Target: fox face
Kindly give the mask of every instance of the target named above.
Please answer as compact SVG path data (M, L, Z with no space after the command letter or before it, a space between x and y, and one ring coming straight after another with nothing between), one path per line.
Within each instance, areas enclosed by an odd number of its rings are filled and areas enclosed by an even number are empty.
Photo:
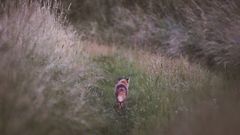
M126 87L128 88L129 86L130 78L119 78L117 81L116 85L118 85L122 84Z
M118 108L122 108L127 98L128 92L129 83L130 79L128 78L122 78L118 79L118 80L115 86L115 92L116 100L118 107Z

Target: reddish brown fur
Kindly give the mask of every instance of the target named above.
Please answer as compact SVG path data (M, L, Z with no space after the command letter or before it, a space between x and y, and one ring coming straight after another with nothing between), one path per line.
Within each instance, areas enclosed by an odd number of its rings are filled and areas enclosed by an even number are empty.
M128 93L129 79L120 79L115 86L115 90L116 102L118 109L122 109L125 105L125 104L127 97Z

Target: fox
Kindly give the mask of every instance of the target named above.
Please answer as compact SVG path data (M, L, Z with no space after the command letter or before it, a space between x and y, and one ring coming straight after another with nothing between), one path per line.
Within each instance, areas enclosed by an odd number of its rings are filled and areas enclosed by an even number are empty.
M129 78L121 77L123 78L119 78L116 83L115 86L115 90L116 104L118 109L123 109L125 105L125 103L127 99L128 94L128 90L129 86L130 78Z

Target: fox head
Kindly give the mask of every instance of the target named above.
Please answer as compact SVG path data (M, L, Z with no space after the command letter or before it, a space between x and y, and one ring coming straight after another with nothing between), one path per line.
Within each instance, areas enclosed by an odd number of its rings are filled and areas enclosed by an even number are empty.
M122 84L127 87L126 88L130 87L129 86L130 78L119 78L116 84L117 85Z

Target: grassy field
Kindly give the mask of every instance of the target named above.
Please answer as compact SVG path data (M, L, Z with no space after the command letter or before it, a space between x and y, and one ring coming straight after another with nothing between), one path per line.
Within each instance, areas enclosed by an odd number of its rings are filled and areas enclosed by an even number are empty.
M48 3L42 5L36 2L20 1L2 3L0 22L0 135L7 135L77 135L81 134L100 135L141 135L150 134L183 135L198 134L213 135L236 134L240 133L238 126L240 123L239 79L227 77L221 73L211 71L197 63L192 63L182 56L178 58L169 58L159 53L154 53L141 49L113 44L107 45L92 41L83 40L83 33L77 33L74 29L65 19L64 13L50 8ZM129 95L126 108L120 112L114 109L115 100L114 95L114 87L116 79L122 76L130 77Z
M234 111L239 111L235 108L238 103L233 98L238 95L237 90L239 86L232 84L237 84L232 80L228 81L221 75L212 73L209 71L196 64L190 64L185 58L177 59L170 59L157 54L153 54L141 51L142 50L126 50L125 48L109 47L93 43L87 46L85 51L93 57L93 61L97 63L98 67L103 71L103 78L97 82L97 87L90 89L90 94L95 96L90 96L89 100L95 104L98 111L96 113L98 118L103 118L104 126L99 128L92 128L93 133L100 134L174 134L178 134L178 130L182 131L182 134L188 134L189 131L198 134L210 134L216 132L220 127L225 125L224 122L232 124L233 131L237 131L234 127L235 123L231 123L232 119L220 121L221 124L217 125L216 121L211 119L212 115L216 115L215 118L226 119L230 117L225 114L221 114L215 113L221 110L225 110L227 106L231 106ZM127 108L122 112L116 112L113 108L114 103L113 88L116 78L120 76L129 76L131 79L129 96ZM203 128L201 117L211 118L209 119L204 119L203 122L211 122L215 124L209 131L201 131ZM193 126L199 125L199 127L191 127L191 121L196 125ZM221 130L221 132L226 133L225 129ZM181 123L181 126L177 125L178 122ZM189 128L184 127L183 125L189 126ZM230 113L233 111L230 111L226 113ZM182 122L178 121L180 118Z

